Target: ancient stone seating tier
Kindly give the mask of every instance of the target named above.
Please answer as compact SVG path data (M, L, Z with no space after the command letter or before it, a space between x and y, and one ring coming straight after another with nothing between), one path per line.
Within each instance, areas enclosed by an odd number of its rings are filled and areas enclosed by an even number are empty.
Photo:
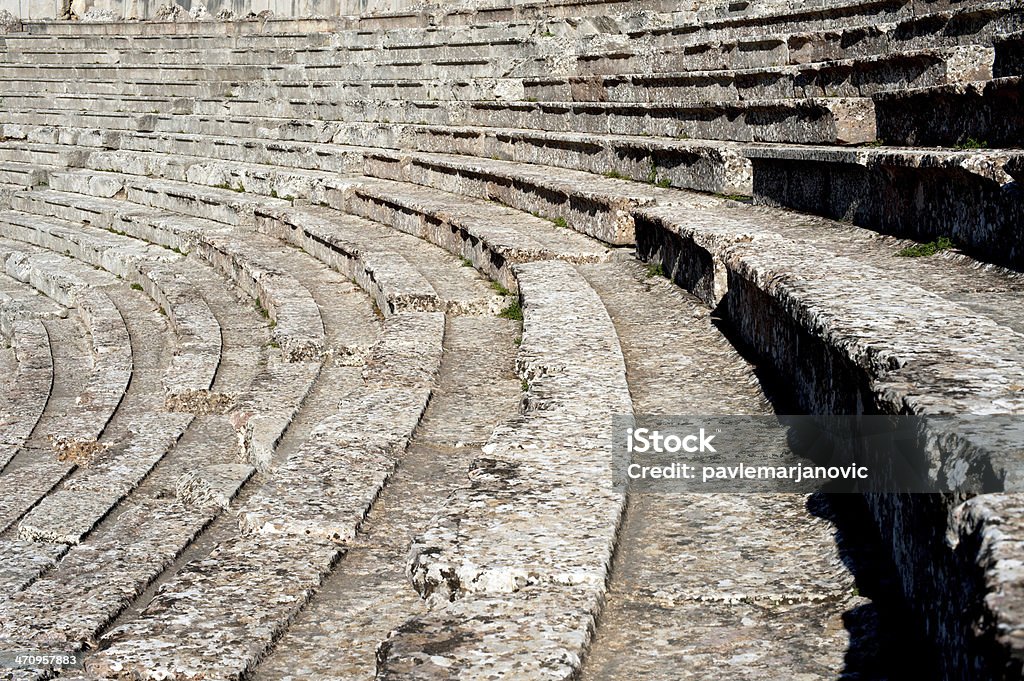
M56 679L643 679L716 678L725 664L736 678L869 676L886 630L918 631L936 678L1002 678L1020 665L1019 495L875 497L851 512L839 501L784 495L628 495L612 485L612 418L643 420L654 414L1018 414L1024 411L1024 277L1021 90L1024 9L1013 0L676 3L572 0L410 10L396 7L335 18L240 21L25 21L0 39L0 648L81 650L86 666ZM859 570L843 518L862 527L875 578ZM43 681L52 671L28 668L9 678Z

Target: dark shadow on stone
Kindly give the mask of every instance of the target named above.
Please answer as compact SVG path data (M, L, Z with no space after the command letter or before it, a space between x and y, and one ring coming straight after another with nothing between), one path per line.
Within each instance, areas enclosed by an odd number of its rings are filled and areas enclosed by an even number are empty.
M844 612L842 619L851 639L845 655L845 666L839 678L845 681L895 681L910 679L923 681L940 678L935 655L920 623L914 618L901 593L895 566L886 551L862 496L854 494L831 494L817 493L808 497L807 509L810 514L829 521L834 526L836 543L842 560L854 578L858 593L871 601Z

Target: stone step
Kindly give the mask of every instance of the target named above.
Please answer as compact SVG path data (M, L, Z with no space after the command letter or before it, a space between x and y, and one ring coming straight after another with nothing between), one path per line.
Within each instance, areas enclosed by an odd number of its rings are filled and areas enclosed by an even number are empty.
M174 444L192 420L191 414L165 414L161 386L167 370L174 372L173 362L168 362L173 347L166 331L167 324L145 295L128 290L128 284L107 273L98 271L79 261L61 257L61 267L86 283L108 293L116 303L126 326L132 346L132 373L130 385L117 411L104 430L99 449L89 451L86 460L72 460L78 465L59 487L42 498L20 521L17 534L21 539L65 545L78 543L87 534L130 493ZM104 259L115 260L114 248L101 252ZM63 245L80 250L71 242L47 244L55 249ZM16 219L8 213L5 220L9 226ZM34 468L30 463L22 468L30 474Z
M190 562L163 586L139 617L113 630L105 638L105 651L89 659L88 670L102 677L119 675L128 669L146 678L168 672L185 677L240 674L252 668L309 598L344 551L343 544L352 539L368 509L386 481L425 409L440 363L445 318L439 312L403 312L389 317L383 336L368 365L365 388L357 389L339 405L337 413L322 421L306 442L275 470L272 479L239 511L243 534L216 547L206 559ZM246 644L226 656L208 636L203 627L240 628ZM250 623L240 623L236 616L240 593L250 595ZM176 640L172 650L154 651L152 645L166 636ZM180 627L187 619L203 624L187 633ZM238 583L239 569L249 574L253 581ZM182 590L195 593L196 600L180 599ZM251 627L252 617L262 623L258 630ZM285 584L292 597L282 597ZM264 566L254 573L249 566ZM350 462L339 468L338 460Z
M492 100L515 99L532 101L653 103L758 100L816 97L865 97L880 92L991 77L992 48L976 45L939 49L931 49L805 65L660 73L656 74L621 72L608 76L552 76L550 68L541 70L545 77L473 79L428 78L419 73L408 79L380 80L348 65L330 69L311 66L289 73L268 72L246 76L219 69L182 74L170 84L158 68L113 67L90 70L85 78L76 67L0 67L0 75L12 93L32 93L211 98L235 98L246 101L341 101L371 99L458 100Z
M882 92L950 83L991 77L992 49L974 44L956 48L922 50L791 66L647 73L620 72L604 76L579 76L524 79L524 98L537 101L591 101L668 103L709 101L776 100L793 98L866 97Z
M875 95L875 104L879 138L888 144L914 146L1019 147L1024 139L1024 131L1020 103L1023 76L1014 76L979 82L922 88Z
M457 102L409 101L292 103L234 100L178 100L138 97L106 97L101 99L69 95L23 95L0 101L6 109L46 108L109 113L153 114L156 118L129 123L129 129L144 129L159 124L161 114L192 114L206 118L225 115L236 117L277 117L334 121L381 121L443 125L470 125L601 134L652 135L659 136L726 140L805 143L865 143L875 140L874 114L870 98L831 98L799 100L754 100L739 102L697 102L681 106L657 104L526 102ZM201 128L186 132L205 132Z
M490 314L504 309L509 301L485 282L473 269L450 254L415 237L381 224L323 207L305 207L281 211L257 210L257 229L298 246L351 278L376 298L379 309L386 315L403 310L440 310L451 314Z
M328 541L308 538L298 543L292 536L239 537L220 545L209 558L190 564L165 586L139 618L117 628L105 638L106 649L91 657L86 670L96 678L119 678L126 670L143 678L162 678L168 674L184 679L207 676L235 677L250 669L318 586L344 549ZM228 633L237 641L225 648L221 638ZM241 607L247 613L244 623L237 615Z
M0 572L0 594L6 597L24 589L43 573L55 566L56 562L66 551L68 547L57 544L48 544L18 540L0 540L0 553L5 559Z
M253 221L253 211L259 206L284 207L290 205L287 201L270 198L257 198L246 196L245 186L229 187L204 187L183 182L163 181L128 175L87 171L74 171L63 173L51 173L49 177L50 186L54 189L104 198L123 196L131 203L229 225L251 225Z
M714 674L715 660L733 659L729 672L737 678L834 678L837 669L846 669L851 642L843 620L852 608L869 605L867 599L857 597L853 578L839 552L832 527L803 495L682 494L668 489L635 492L620 531L608 595L582 670L584 679L625 679L629 673L652 679L678 678L680 673L699 679ZM714 313L664 278L653 274L632 258L622 257L607 263L578 266L581 274L600 296L613 321L624 355L628 382L638 425L651 414L766 414L772 411L752 366L742 360L713 321ZM782 627L801 626L800 636L782 635Z
M562 171L556 174L543 167L531 167L506 161L483 159L468 159L456 155L424 154L365 150L364 172L370 176L422 185L449 192L495 201L567 226L613 245L631 244L634 240L631 212L635 207L669 200L671 194L665 190L573 171Z
M754 202L817 214L927 243L942 237L951 238L961 250L981 260L1020 269L1024 261L1024 249L1019 228L1023 218L1015 179L1006 168L1024 157L1024 153L1013 150L985 150L943 151L881 148L850 150L816 147L765 147L746 149L745 153L753 162Z
M480 271L509 290L515 292L516 282L511 270L512 265L539 259L562 259L574 262L595 261L607 257L607 250L576 233L556 226L545 220L500 206L423 187L385 180L355 178L346 188L328 192L327 201L330 207L382 223L430 242L469 261Z
M700 70L739 69L806 64L866 58L953 46L990 45L997 36L1020 28L1022 13L1019 6L1011 2L990 2L900 17L875 17L863 23L817 27L809 23L772 29L766 24L756 32L693 33L682 27L674 31L657 30L631 34L618 40L611 40L600 35L582 39L576 63L578 75L612 75L620 73L653 73Z
M12 250L5 241L0 247L0 260L6 273L15 279L29 284L66 307L75 309L88 335L90 365L86 377L80 378L81 392L48 402L33 432L32 438L7 465L0 480L3 497L0 512L0 527L7 529L79 465L84 465L103 451L104 445L97 444L125 396L133 371L132 349L124 320L106 292L91 286L76 276L66 273L61 263L62 256ZM54 352L54 378L50 393L64 387L56 378L70 367L55 367L66 359ZM51 342L56 341L50 331Z
M323 210L286 209L282 210L258 209L257 214L257 231L300 247L356 282L374 298L379 309L386 315L408 310L432 311L446 307L428 281L404 258L366 235L367 221L352 216L324 214Z
M89 286L79 278L64 274L61 269L60 258L55 256L28 255L9 251L4 254L4 269L9 276L31 285L66 307L77 309L88 328L93 366L88 388L76 400L83 408L59 428L46 433L58 451L66 448L69 455L79 444L87 444L98 439L123 397L132 373L132 349L122 316L107 294Z
M411 444L339 565L253 674L255 681L267 681L301 671L308 678L339 679L373 678L375 667L375 652L379 642L411 616L424 610L420 599L407 580L405 566L411 535L430 521L439 502L465 483L466 468L478 456L494 425L516 414L520 401L520 382L513 371L519 322L487 316L448 317L440 379Z
M45 173L32 164L15 162L0 162L0 183L22 187L31 188L45 182Z
M416 184L499 202L574 228L611 244L621 245L633 243L631 208L669 199L671 195L664 190L572 171L562 171L556 176L545 170L497 160L473 159L450 155L397 153L365 148L332 147L326 150L314 147L320 152L316 160L335 150L346 158L362 157L361 170L371 176ZM333 176L321 173L282 170L275 167L231 162L212 162L202 158L127 151L96 151L82 158L81 163L91 169L170 179L204 185L241 187L262 194L294 196L322 203L337 183ZM55 173L51 181L52 188L82 191L69 185L69 177L85 176ZM112 181L102 194L109 195L119 186ZM98 183L97 177L89 174L90 189ZM130 178L124 186L133 185Z
M3 162L3 168L23 169L31 178L38 174L38 166L65 167L79 164L83 153L79 150L65 145L51 144L27 143L5 141L0 146L0 158ZM33 186L19 182L23 186ZM20 179L24 179L23 173Z
M289 274L281 272L242 237L230 234L228 228L216 223L191 219L154 209L141 209L133 203L103 197L126 176L80 174L63 186L80 191L68 192L49 190L22 194L15 199L15 207L23 211L73 221L87 221L96 226L129 234L184 253L195 251L260 303L268 318L274 322L274 337L288 358L297 361L319 357L324 351L323 325L318 308L307 290ZM95 196L79 193L90 190L89 179L100 181L92 183L100 188ZM187 195L192 189L176 190L178 196Z
M71 545L78 544L135 489L177 441L193 419L192 415L179 413L162 414L158 413L140 414L135 412L129 425L130 441L119 451L105 455L67 480L62 487L50 493L22 518L18 526L18 536L21 540Z
M5 392L0 398L0 414L4 415L0 425L0 472L26 443L40 419L49 397L53 381L53 359L50 349L50 341L46 328L40 320L22 317L16 310L17 303L8 298L6 303L0 303L0 333L10 348L16 362L13 376L9 376Z
M222 350L220 326L207 303L201 298L197 298L186 279L196 270L178 256L163 249L148 248L109 231L110 225L93 227L53 218L43 218L26 213L7 212L0 214L0 218L9 229L7 234L20 240L58 252L71 254L76 259L104 269L138 287L162 308L176 335L176 349L163 381L168 407L188 411L188 402L199 398L210 390L217 372ZM101 212L107 207L102 204L91 206L93 213ZM30 207L31 199L25 204L19 196L19 205Z
M213 514L212 509L186 506L172 496L168 498L149 498L130 501L111 524L90 541L72 548L55 567L25 588L0 602L0 609L3 613L0 636L6 645L24 646L59 640L71 649L80 650L133 599L142 592L153 577L170 565L181 548L192 540ZM74 600L59 612L52 607L52 595L55 591L67 594Z
M1024 384L1021 334L953 301L890 275L899 265L883 269L765 230L771 224L759 210L738 204L713 211L650 207L637 210L638 254L661 263L666 273L717 311L757 360L766 362L789 389L800 408L813 413L857 413L861 410L894 414L1014 414L1024 409L1019 385ZM896 510L894 494L869 506L886 544L907 549L896 560L905 580L901 585L912 610L933 632L940 621L959 622L967 600L984 598L1009 576L985 567L981 556L970 570L979 576L988 571L986 585L973 594L951 593L947 585L965 568L961 558L954 556L946 537L966 537L986 523L997 522L985 495L952 516L946 502L919 498ZM950 626L936 644L959 650L969 649L971 628L964 623ZM1014 613L996 608L1001 626L1016 627ZM914 306L891 306L894 295L914 300ZM938 468L952 464L950 456L939 453L933 461ZM780 346L783 338L800 345L800 351ZM1017 549L1000 542L998 550L1009 556ZM1005 465L994 459L994 469Z
M326 168L344 165L377 177L415 183L495 201L560 222L609 243L619 245L633 243L630 207L649 204L669 196L663 189L649 188L615 179L598 178L589 173L563 171L555 175L546 169L525 167L521 164L485 159L468 159L454 155L397 153L380 150L321 145L294 145L298 161L304 165L319 165L319 159L341 157L337 163L326 161ZM313 173L293 173L270 166L259 166L250 163L214 162L197 157L120 150L88 152L77 161L91 169L187 181L206 185L243 187L257 193L313 199L322 203L324 193L334 184L332 176ZM206 138L184 138L188 150L199 151ZM63 176L56 176L53 186L60 189Z
M445 648L444 662L462 678L480 678L486 666L493 673L491 658L504 643L499 659L502 669L515 669L517 678L536 678L541 668L569 677L583 653L604 588L624 498L611 487L611 439L600 435L613 415L633 414L622 354L612 322L598 297L568 262L531 262L514 267L523 301L524 326L516 370L528 384L523 415L496 429L470 473L470 486L457 491L412 546L409 573L418 592L431 604L431 611L400 626L380 648L377 675L387 679L410 673L412 664L425 663L416 676L437 664L429 652L450 632L486 617L489 624L483 636L460 637ZM579 362L580 348L586 348L586 362ZM509 604L496 611L496 599Z
M358 123L331 125L323 136L339 144L224 136L208 126L211 135L176 133L126 133L83 128L3 124L3 133L12 140L0 148L0 154L27 147L25 142L109 148L198 157L259 164L349 173L362 171L364 150L353 150L344 145L380 148L393 148L501 159L564 168L716 193L748 195L752 194L750 161L743 156L744 145L730 142L691 140L635 136L592 135L483 127L363 124ZM263 120L258 124L280 136L289 136L289 127L273 128L273 121ZM99 158L87 151L74 159L80 166L89 158ZM113 164L103 169L115 170Z

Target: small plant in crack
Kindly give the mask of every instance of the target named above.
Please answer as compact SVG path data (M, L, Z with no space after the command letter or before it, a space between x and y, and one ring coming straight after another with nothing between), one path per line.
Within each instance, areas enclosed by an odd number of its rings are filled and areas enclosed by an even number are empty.
M523 318L523 313L520 302L517 300L513 300L505 309L500 312L498 316L501 318L522 322Z
M953 241L947 237L940 237L932 242L917 244L901 249L897 254L898 257L927 257L932 256L955 247Z
M968 137L963 141L953 147L958 150L963 150L986 149L990 147L986 140L979 140L972 137Z
M491 283L491 288L501 295L504 296L508 296L512 295L510 291L503 285L499 282L495 281Z
M654 264L649 264L646 269L646 274L648 278L661 277L665 277L665 271L661 263L656 263Z

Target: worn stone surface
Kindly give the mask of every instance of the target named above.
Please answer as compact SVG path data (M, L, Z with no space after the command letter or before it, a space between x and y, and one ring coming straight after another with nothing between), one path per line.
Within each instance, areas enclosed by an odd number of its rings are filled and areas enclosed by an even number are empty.
M9 464L0 471L0 515L22 531L43 541L75 542L62 563L24 552L11 562L18 607L0 600L0 637L54 638L89 647L120 617L87 676L260 677L259 660L283 633L284 647L262 678L621 678L823 678L860 674L857 624L864 611L835 552L826 520L808 518L799 498L665 498L629 505L606 486L609 414L659 410L770 411L755 386L768 376L805 412L1018 413L1021 407L1019 278L987 263L1016 266L1020 168L1018 143L1020 3L915 1L692 3L561 0L490 6L469 3L364 14L385 4L331 6L329 19L273 22L279 3L251 21L207 22L222 6L169 7L168 22L28 23L28 33L5 36L0 67L0 197L3 234L69 257L3 254L4 270L83 314L39 319L47 338L16 311L0 322L15 351L0 350L0 373L34 366L28 344L52 348L51 398L36 429L72 446L77 470L29 433L36 411L20 398ZM1018 670L1017 501L1010 496L954 501L872 500L910 599L940 646L946 678L978 678ZM491 390L486 341L450 333L456 323L513 326L515 295L526 310L516 380ZM285 630L341 554L339 540L360 552L319 605L290 636ZM906 241L864 232L859 225L925 241L951 236L958 250L929 258L893 260ZM677 287L578 232L637 249L714 310L702 309ZM674 189L731 194L853 222L856 226ZM922 151L884 147L892 142L990 148ZM415 532L411 585L403 581L404 543ZM45 610L45 593L70 594L60 614ZM97 18L111 10L75 1L76 15ZM139 426L168 429L148 440L128 422L141 411ZM126 279L101 283L88 264ZM453 350L462 371L441 368ZM310 651L314 640L345 652ZM0 379L16 399L21 381ZM758 363L754 375L733 343Z
M68 549L66 545L19 540L0 541L0 553L3 557L3 566L0 570L0 595L6 597L23 589L37 577L55 565L57 561Z

